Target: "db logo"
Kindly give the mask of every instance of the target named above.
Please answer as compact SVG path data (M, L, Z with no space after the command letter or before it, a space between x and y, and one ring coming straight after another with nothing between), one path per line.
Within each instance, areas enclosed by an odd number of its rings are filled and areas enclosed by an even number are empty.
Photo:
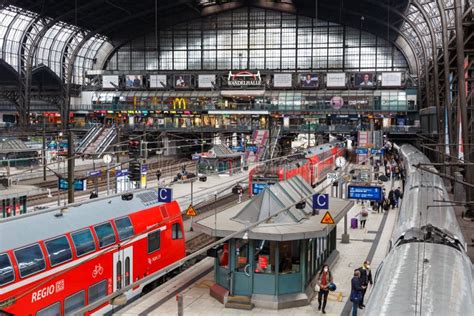
M103 274L104 270L102 266L100 265L102 264L98 264L98 266L97 264L92 272L92 277L95 278L98 276Z

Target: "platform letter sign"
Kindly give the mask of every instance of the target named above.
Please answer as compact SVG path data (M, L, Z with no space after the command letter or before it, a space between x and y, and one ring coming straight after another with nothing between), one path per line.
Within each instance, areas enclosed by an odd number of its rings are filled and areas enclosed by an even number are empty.
M313 209L329 209L329 195L327 194L314 194L313 197Z
M168 203L172 201L172 189L170 188L159 188L158 191L158 202L161 202Z

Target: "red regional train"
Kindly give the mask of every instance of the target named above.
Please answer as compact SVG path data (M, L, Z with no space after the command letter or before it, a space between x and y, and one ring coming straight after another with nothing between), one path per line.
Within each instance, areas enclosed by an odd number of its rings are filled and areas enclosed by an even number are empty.
M251 170L249 174L249 194L254 195L259 193L267 186L293 177L299 175L314 187L323 180L328 173L335 168L335 163L336 157L344 155L346 149L344 142L335 141L310 148L306 153L302 153L301 156L293 156L289 159L280 160L277 164L269 166L260 166Z
M157 203L157 192L150 190L135 194L132 200L124 200L119 196L86 202L76 206L69 206L67 211L47 211L42 213L22 216L0 221L0 315L34 315L38 316L67 315L163 268L185 257L185 238L180 207L176 201L169 203ZM131 289L125 293L128 300L150 289L157 282L158 276L154 280ZM106 303L87 314L101 315L112 310L112 305Z

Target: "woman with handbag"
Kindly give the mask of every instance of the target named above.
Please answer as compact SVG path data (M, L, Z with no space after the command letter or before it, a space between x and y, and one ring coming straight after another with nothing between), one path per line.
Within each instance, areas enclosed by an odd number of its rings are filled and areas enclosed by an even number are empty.
M365 287L366 289L366 286L362 286L361 280L360 277L360 271L358 270L354 270L354 276L351 281L351 289L350 300L353 304L352 311L352 316L357 316L357 312L358 308L363 308L359 306L362 299L362 292Z
M359 215L360 219L361 229L365 228L365 226L367 219L369 215L369 214L365 206L362 206L362 209Z
M333 282L333 278L331 272L329 271L329 267L326 263L322 268L318 275L317 280L319 286L318 299L318 310L321 310L321 305L322 307L322 313L326 315L325 309L329 292L329 290L328 286Z

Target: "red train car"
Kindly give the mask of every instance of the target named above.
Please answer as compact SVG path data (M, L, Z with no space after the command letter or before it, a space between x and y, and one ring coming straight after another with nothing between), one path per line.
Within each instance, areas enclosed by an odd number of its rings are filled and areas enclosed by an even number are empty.
M299 175L314 187L323 180L329 172L334 169L336 157L343 155L345 151L345 147L343 142L333 142L310 148L306 153L302 153L300 157L294 155L292 158L279 161L277 165L263 166L256 167L249 172L249 194L253 195L257 194L267 186L277 182L289 179L294 176Z
M4 220L0 222L0 315L67 315L112 293L152 273L177 261L185 256L185 239L181 211L177 202L165 203L157 203L157 192L149 190L136 194L132 200L122 200L120 196L86 202L77 206L70 207L66 212L52 211ZM130 299L148 290L154 280L125 292L126 298ZM111 310L113 306L104 304L88 314L101 315Z

